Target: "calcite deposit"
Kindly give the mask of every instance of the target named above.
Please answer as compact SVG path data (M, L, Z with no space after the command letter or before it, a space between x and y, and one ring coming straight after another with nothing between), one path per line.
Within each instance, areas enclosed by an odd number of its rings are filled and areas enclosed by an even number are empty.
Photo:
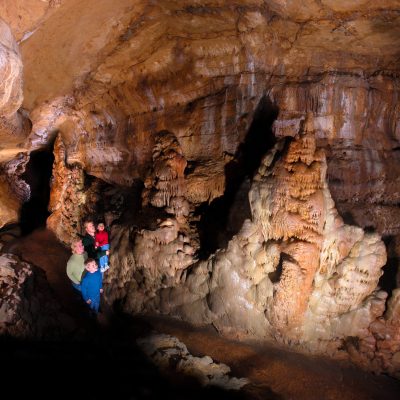
M276 340L303 350L350 358L368 368L399 376L399 340L400 180L400 134L399 81L400 27L398 0L366 1L307 0L300 2L282 0L210 1L56 0L5 1L0 4L0 107L0 226L17 221L19 208L33 193L23 177L33 151L49 149L54 155L47 226L67 245L82 232L84 218L104 219L111 228L111 267L105 276L105 297L109 304L117 302L128 312L171 314L198 324L211 323L223 334Z
M52 189L49 204L49 210L51 214L47 221L47 226L56 234L58 238L66 243L72 242L77 239L79 234L82 230L84 220L90 210L91 205L91 191L88 187L84 190L85 179L83 169L78 165L67 166L66 161L65 147L62 141L61 137L57 137L54 146L54 154L55 156L52 179ZM96 200L99 195L95 196Z
M214 386L222 388L226 390L238 390L250 382L245 378L230 377L230 367L224 364L214 362L210 356L196 357L190 354L185 344L181 342L175 337L163 334L158 334L154 333L151 335L137 340L138 345L143 351L158 367L166 372L175 372L184 376L189 376L195 378L203 386Z

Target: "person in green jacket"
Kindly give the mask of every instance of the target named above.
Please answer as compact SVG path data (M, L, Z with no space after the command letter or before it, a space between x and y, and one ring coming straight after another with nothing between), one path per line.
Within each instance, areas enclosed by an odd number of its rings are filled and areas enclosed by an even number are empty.
M66 271L67 275L71 281L72 285L76 290L81 291L81 284L83 272L85 271L85 260L87 259L87 255L85 252L83 244L81 240L72 243L71 248L73 254L72 254L67 263Z

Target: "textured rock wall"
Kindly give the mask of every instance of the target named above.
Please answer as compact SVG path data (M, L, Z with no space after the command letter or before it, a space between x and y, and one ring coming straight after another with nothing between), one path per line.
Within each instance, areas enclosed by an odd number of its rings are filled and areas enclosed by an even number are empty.
M337 76L329 74L323 75L316 81L286 85L283 89L276 85L271 92L271 96L280 107L280 115L275 124L277 136L290 135L291 128L299 125L307 112L312 112L314 116L318 146L327 150L329 186L336 204L341 214L361 227L373 227L382 235L399 235L399 215L397 206L399 199L399 155L397 150L399 142L399 109L397 105L400 91L398 78L382 74L367 77L360 75Z
M8 335L21 338L52 339L58 339L65 336L66 337L75 331L76 327L74 322L63 310L51 291L43 272L27 263L22 261L17 257L11 254L0 254L0 333L3 335Z
M21 201L25 201L30 192L20 179L31 151L54 144L55 158L48 225L64 243L74 239L86 215L113 218L111 268L106 278L108 301L120 300L129 312L158 312L176 315L197 323L212 322L221 332L274 338L309 350L338 355L343 348L356 361L371 368L398 374L398 289L393 289L391 298L377 286L386 260L384 246L377 233L392 237L391 257L396 260L400 215L398 211L399 81L397 62L400 48L398 2L386 0L378 3L308 0L302 3L276 0L235 2L165 1L161 2L88 0L9 2L0 4L0 11L20 44L20 51L6 23L0 25L0 75L4 77L0 93L0 161L6 176L0 183L0 207L5 223L12 222ZM251 209L251 219L237 218L234 238L220 231L228 245L206 259L197 259L202 253L202 225L204 213L231 194L231 221L235 210ZM259 156L271 148L276 137L280 142L263 160L255 176L247 164L259 167ZM22 100L22 62L24 66L24 96ZM232 193L232 178L236 179L237 193ZM250 186L249 203L245 193Z
M386 260L385 246L377 234L364 232L361 228L345 225L336 210L327 185L325 156L317 146L315 122L310 113L291 142L282 141L264 158L261 166L254 178L249 195L252 216L227 246L205 261L173 264L170 260L180 254L178 226L167 220L143 240L143 232L134 237L133 250L129 251L130 236L122 226L114 226L111 262L114 266L105 278L108 285L107 294L112 301L122 295L128 312L160 312L175 315L195 323L210 323L226 334L271 337L310 351L344 356L342 348L351 348L349 338L357 338L357 347L348 351L352 359L369 368L398 373L396 336L387 335L380 346L396 349L394 353L387 352L382 356L377 343L377 325L380 321L381 332L395 330L396 322L396 300L391 300L388 311L384 315L387 293L376 288ZM162 260L167 260L168 279L162 279L165 272L154 273L154 269L163 265ZM149 256L147 262L143 262L143 255ZM157 259L155 267L150 263ZM155 254L162 254L159 260Z
M19 200L15 198L14 194L9 185L6 179L2 176L0 179L0 228L9 223L17 222L19 218L19 213L18 213L20 206Z
M0 157L0 163L11 159L21 151L23 141L28 133L29 125L27 121L21 114L19 110L23 100L22 89L22 64L20 52L18 46L8 25L0 18L0 118L0 138L1 142Z

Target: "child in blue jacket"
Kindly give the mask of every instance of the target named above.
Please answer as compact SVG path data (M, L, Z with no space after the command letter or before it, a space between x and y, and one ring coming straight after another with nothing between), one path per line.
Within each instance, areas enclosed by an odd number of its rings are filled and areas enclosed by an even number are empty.
M95 260L89 257L85 262L86 273L81 282L81 286L82 294L84 301L88 304L91 309L97 313L99 309L100 303L100 295L103 291L102 286L102 275Z

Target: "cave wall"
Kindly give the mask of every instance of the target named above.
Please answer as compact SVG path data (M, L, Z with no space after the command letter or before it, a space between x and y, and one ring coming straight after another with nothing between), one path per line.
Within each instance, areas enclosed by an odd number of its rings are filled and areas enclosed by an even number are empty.
M20 207L31 195L22 177L31 152L54 144L54 161L47 225L67 245L77 236L86 217L113 219L111 267L106 276L106 301L119 302L127 312L156 312L178 316L196 323L213 323L222 333L275 339L311 351L349 357L365 366L397 375L399 368L399 298L397 282L392 282L390 292L380 289L380 280L387 255L380 235L390 244L389 255L396 275L399 237L399 88L398 61L400 34L397 2L386 0L375 4L362 0L356 2L308 0L304 2L248 0L240 3L221 1L172 1L154 2L122 0L110 2L105 0L5 1L0 5L0 74L3 83L0 93L0 160L3 173L0 183L0 225L17 221ZM215 237L211 252L204 249L204 236ZM218 225L213 219L227 206L231 207Z

